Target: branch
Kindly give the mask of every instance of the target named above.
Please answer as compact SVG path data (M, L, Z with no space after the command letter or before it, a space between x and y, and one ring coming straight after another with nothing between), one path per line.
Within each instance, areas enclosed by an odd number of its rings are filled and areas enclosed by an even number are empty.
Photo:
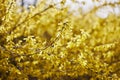
M61 35L60 35L57 37L52 41L50 41L50 45L49 45L46 47L42 49L37 48L35 53L31 54L24 54L20 55L13 52L9 50L4 47L0 46L0 50L9 52L11 56L15 58L23 56L28 57L29 57L36 54L41 54L39 52L43 51L52 46L53 46L54 43L58 40L59 40L59 39ZM62 24L64 25L63 26L61 30L60 29L60 34L62 34L62 33L65 28L65 26L68 26L68 23L67 25L68 22ZM0 58L3 59L7 59L9 57L3 57L5 58ZM22 48L21 46L20 48ZM19 47L18 46L18 48L19 48Z
M42 11L38 13L37 13L31 17L29 18L28 19L29 14L25 19L26 20L24 20L20 23L16 25L12 28L13 29L8 32L8 33L12 34L10 33L15 30L17 27L22 25L28 21L36 16L41 14L45 12L46 11L51 8L50 6L48 7Z

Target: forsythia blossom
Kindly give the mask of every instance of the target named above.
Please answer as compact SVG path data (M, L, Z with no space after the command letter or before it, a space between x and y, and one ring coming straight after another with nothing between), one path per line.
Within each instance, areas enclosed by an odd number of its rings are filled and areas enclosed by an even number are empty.
M99 6L94 9L87 14L73 15L74 12L70 12L68 7L65 4L67 0L61 0L61 2L57 4L51 5L53 6L47 4L47 0L43 0L39 2L36 6L36 8L30 7L30 12L22 7L16 5L15 0L0 0L0 80L120 80L120 16L116 16L113 14L109 15L106 19L102 19L94 15L95 11L100 8ZM110 4L104 4L103 6L114 4L112 3ZM59 8L55 7L58 5L62 6ZM117 4L115 5L120 5L119 1ZM19 8L22 11L18 12Z

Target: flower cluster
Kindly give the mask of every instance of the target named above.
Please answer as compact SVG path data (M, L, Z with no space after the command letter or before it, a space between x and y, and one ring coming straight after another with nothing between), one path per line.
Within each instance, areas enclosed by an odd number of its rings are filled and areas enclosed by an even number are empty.
M109 15L106 19L102 19L94 15L95 10L84 15L78 15L76 16L69 12L69 8L64 6L65 0L60 3L61 8L56 8L56 4L46 5L46 1L44 0L37 4L35 8L30 6L30 11L25 10L23 7L18 7L14 1L15 0L0 0L0 80L46 80L50 79L55 80L97 80L116 80L120 79L120 46L120 16L116 16L113 14ZM18 12L20 8L22 11Z

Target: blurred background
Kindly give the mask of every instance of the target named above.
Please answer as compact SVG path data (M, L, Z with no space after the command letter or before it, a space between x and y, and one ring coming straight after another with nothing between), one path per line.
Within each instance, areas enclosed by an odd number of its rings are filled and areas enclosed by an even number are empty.
M85 14L89 12L93 9L97 7L98 7L100 8L96 11L96 15L102 18L106 18L110 13L111 15L111 13L116 15L119 16L120 14L120 0L47 0L48 3L47 4L60 3L62 1L66 1L65 5L70 7L70 11L72 11L73 13L73 10L75 15L81 14L79 13L81 9L81 13L84 14ZM24 8L30 8L28 7L32 5L34 6L39 2L43 0L17 0L17 4L21 6L24 6ZM56 6L59 7L60 7L59 4Z

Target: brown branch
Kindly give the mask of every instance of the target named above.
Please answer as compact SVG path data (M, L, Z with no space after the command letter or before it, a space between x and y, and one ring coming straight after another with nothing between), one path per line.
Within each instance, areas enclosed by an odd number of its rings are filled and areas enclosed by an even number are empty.
M52 41L50 41L50 45L49 45L46 47L42 49L38 49L40 48L36 49L36 52L33 54L26 54L20 55L15 53L10 50L7 49L7 48L0 46L1 48L1 50L9 52L11 56L13 56L15 58L23 56L27 57L37 54L39 54L39 52L43 51L52 46L60 37L60 35L57 37ZM19 26L20 26L25 23L29 20L33 18L38 15L40 15L49 9L53 7L53 6L50 5L50 6L40 12L37 13L31 17L28 18L28 16L24 19L26 20L24 20L20 23L15 25L12 29L11 31L10 29L10 32L7 32L11 34L12 30L13 31ZM67 22L62 24L64 25L63 26L61 30L60 29L60 33L61 35L62 31L66 28L64 27L68 25ZM4 59L9 57L4 57L6 58L1 58ZM55 3L54 7L56 5ZM28 20L27 21L27 19L28 19Z
M114 74L117 74L117 72L120 72L120 68L118 68L118 69L112 72L110 72L109 76L110 74L110 76Z
M50 44L46 47L40 50L44 50L52 46L53 46L54 43L58 40L59 40L59 39L61 35L59 35L59 36L55 38L51 43L51 41L49 42ZM65 26L69 26L68 25L67 23L63 23L63 26L61 30L60 29L60 34L62 34L62 33L65 28Z
M107 63L110 65L107 66L110 66L114 64L120 63L120 60L115 60L117 61L112 61L111 63Z
M10 35L11 33L11 32L15 30L17 27L22 25L31 19L38 15L40 15L51 8L53 7L50 6L46 8L40 12L39 12L34 15L30 17L28 17L29 15L20 23L16 25L12 28L13 29L8 32Z
M6 13L2 16L5 16L5 20L6 18L5 14L6 15L7 15L12 7L14 2L12 1L10 4L9 9L8 7L8 12L6 9Z
M50 40L50 45L42 49L37 48L35 53L31 54L24 54L20 55L15 53L16 52L12 52L12 51L7 49L4 47L0 46L0 48L2 51L6 51L10 53L11 56L15 58L23 56L28 57L33 56L31 55L39 54L39 52L43 51L50 47L59 39L61 35L59 35L59 36L55 38L52 42ZM62 33L65 28L65 26L68 26L67 22L62 24L64 25L63 26L61 30L60 29L60 34L62 34ZM3 59L7 59L9 57L3 57L5 58L1 58ZM22 48L21 46L20 48ZM19 47L18 46L18 48L19 48Z

